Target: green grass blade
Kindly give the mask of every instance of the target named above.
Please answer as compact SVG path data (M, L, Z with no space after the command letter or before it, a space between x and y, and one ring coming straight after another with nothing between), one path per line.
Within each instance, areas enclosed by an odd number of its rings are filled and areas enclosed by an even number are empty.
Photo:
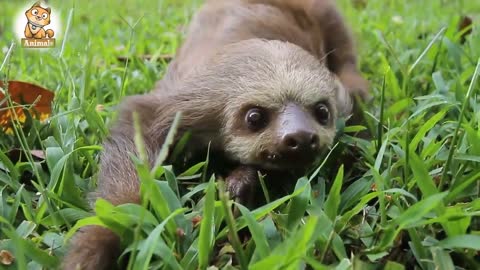
M410 153L414 153L422 139L424 139L424 138L428 131L430 131L439 121L443 120L445 115L447 111L446 107L439 112L434 115L421 126L417 133L412 139L409 145L410 149Z
M145 270L149 269L149 265L153 255L154 251L157 247L158 242L164 241L160 237L165 228L165 226L169 220L182 213L186 211L186 209L177 209L156 227L149 235L138 252L134 266L134 269L141 269ZM170 264L170 268L180 270L181 269L177 262L177 264Z
M215 186L215 180L213 176L209 182L206 192L206 198L204 203L202 220L200 226L200 230L198 246L199 260L199 268L204 270L208 267L210 259L211 253L211 249L213 245L215 227L214 226L214 220Z
M431 247L430 250L432 254L434 265L435 263L435 269L442 270L455 270L455 266L454 265L451 257L449 253L437 247Z
M447 160L445 164L442 176L440 182L438 186L441 191L447 178L454 154L457 147L457 141L459 136L459 131L462 124L465 113L469 102L474 92L478 76L480 75L480 58L479 58L474 72L472 77L471 82L464 100L460 113L452 140L451 139L450 149Z
M267 257L270 253L270 248L263 230L259 223L255 219L251 212L247 208L239 204L235 204L238 208L242 215L245 219L250 232L255 243L256 249L259 255L259 259L263 259Z
M339 208L341 199L340 194L344 176L344 169L343 164L339 169L331 189L328 194L328 196L325 202L324 206L324 210L327 216L334 222L338 213Z
M468 235L460 235L452 237L449 237L445 239L440 241L437 245L438 246L445 249L469 249L476 250L476 251L480 250L480 235L474 235L470 234Z
M412 72L418 64L423 58L431 48L437 40L439 40L443 35L447 28L446 27L442 27L440 30L429 43L427 46L416 60L409 69L407 74L411 74Z
M453 187L453 188L449 193L445 200L446 204L450 203L456 199L459 195L467 189L473 184L477 182L480 178L480 172L479 172L470 177L459 184Z
M245 270L248 269L248 262L244 251L238 235L235 226L235 220L232 211L232 204L229 199L224 185L222 181L218 182L219 196L223 209L224 214L229 232L229 238L231 242L240 263L240 267Z
M304 216L308 206L312 191L310 184L307 178L300 178L297 182L295 190L300 192L297 196L293 197L289 205L287 220L287 224L286 226L288 231L292 231L299 225L301 220Z
M414 153L410 153L410 158L411 162L410 163L416 182L422 193L424 197L428 197L438 193L439 192L432 178L427 171L425 163Z
M435 209L442 203L443 198L445 198L448 193L444 192L442 193L438 193L425 198L425 199L413 205L406 210L398 217L393 222L400 228L404 228L408 226L415 226L415 223L419 221L424 218L426 214Z

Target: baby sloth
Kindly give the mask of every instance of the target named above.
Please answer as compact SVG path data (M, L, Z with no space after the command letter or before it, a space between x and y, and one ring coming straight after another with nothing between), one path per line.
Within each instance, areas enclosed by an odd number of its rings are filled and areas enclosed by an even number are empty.
M212 152L221 153L231 161L241 165L231 173L235 179L231 189L244 192L241 180L253 181L252 168L261 168L276 170L287 170L304 166L313 162L320 152L331 144L335 134L335 120L337 116L338 95L343 89L334 76L320 61L298 46L286 42L251 39L226 46L204 66L170 88L157 90L147 95L129 97L122 107L119 121L112 131L111 137L105 142L98 185L98 196L117 204L133 202L139 203L139 185L134 166L127 153L135 153L132 112L137 111L141 118L143 134L152 164L163 142L177 110L182 110L182 121L179 135L188 130L193 134L187 147L187 151L205 153L209 143ZM83 269L110 269L119 251L119 239L111 232L101 227L84 227L75 237L64 265L64 269L74 269L77 264Z
M292 171L304 172L333 141L336 129L335 122L339 115L346 116L352 114L352 96L368 97L366 83L356 68L356 57L350 36L334 5L327 0L232 0L228 1L210 0L194 18L185 42L155 90L145 95L128 97L121 106L118 120L104 146L96 196L106 199L116 205L126 203L140 203L139 183L135 168L127 153L135 153L133 113L138 112L149 161L153 164L163 144L177 112L182 111L181 123L176 135L179 139L187 130L192 134L185 149L187 157L205 155L209 146L213 157L224 162L229 166L213 166L213 170L225 177L231 196L242 203L250 205L256 191L257 171L265 172L272 177L266 180L270 189L281 188L283 178ZM112 232L99 226L86 226L75 235L63 264L64 269L113 269L120 253L120 238Z

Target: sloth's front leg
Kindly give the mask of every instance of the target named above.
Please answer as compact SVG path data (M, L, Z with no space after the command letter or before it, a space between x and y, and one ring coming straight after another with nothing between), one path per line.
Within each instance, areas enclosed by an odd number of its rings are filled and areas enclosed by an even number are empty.
M258 182L258 173L256 169L252 167L244 165L241 165L232 171L226 178L226 188L229 193L230 197L235 200L235 202L239 203L249 208L253 207L255 203L255 196L257 188L259 187Z

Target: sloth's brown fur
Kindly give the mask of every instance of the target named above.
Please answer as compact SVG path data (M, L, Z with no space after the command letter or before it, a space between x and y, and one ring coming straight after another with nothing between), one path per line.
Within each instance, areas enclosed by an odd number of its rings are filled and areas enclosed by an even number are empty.
M215 55L219 48L232 43L253 38L260 38L285 41L298 45L319 59L324 59L328 68L338 76L340 80L350 93L357 94L364 99L368 97L368 84L359 73L357 66L357 58L353 40L350 33L343 19L337 10L333 0L209 0L194 17L188 33L187 38L177 54L176 60L170 67L172 77L177 78L184 77Z
M351 95L357 94L364 98L368 96L366 83L357 70L355 54L352 41L343 21L332 4L326 0L210 0L194 17L186 41L171 64L165 77L151 93L127 98L120 108L119 118L104 146L101 158L101 167L96 195L116 204L139 202L139 184L134 167L127 153L135 153L132 112L138 113L149 159L153 164L177 111L182 110L182 119L179 135L188 130L193 134L186 149L189 154L204 153L210 142L212 152L222 153L225 158L239 165L227 177L230 182L229 190L239 196L250 191L253 185L248 184L256 174L256 168L279 169L278 165L261 158L258 154L265 151L274 151L278 144L279 131L292 120L283 114L283 107L289 104L296 104L301 112L304 123L314 130L319 139L320 148L324 149L332 143L335 133L334 121L339 114L349 114L351 110ZM112 269L120 251L119 238L109 230L94 226L82 228L75 236L63 264L64 269ZM249 106L260 106L276 112L272 117L272 121L264 131L256 133L249 132L244 126L244 109ZM322 126L309 114L309 109L320 101L329 104L332 120Z

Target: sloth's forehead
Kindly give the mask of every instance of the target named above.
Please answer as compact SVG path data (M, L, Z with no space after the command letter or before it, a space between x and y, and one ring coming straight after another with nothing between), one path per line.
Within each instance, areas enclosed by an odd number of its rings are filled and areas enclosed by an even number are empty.
M334 103L335 101L334 95L329 94L325 94L323 91L315 89L310 89L305 91L297 91L293 90L291 91L286 90L282 91L258 91L254 96L248 95L241 96L240 99L239 104L250 104L264 107L275 108L281 108L287 104L292 102L301 105L308 107L313 105L321 101L327 101L330 103Z
M243 78L237 82L233 94L237 95L236 99L240 104L251 103L267 107L281 107L285 104L292 102L307 106L317 103L319 101L326 101L335 102L335 97L337 89L337 85L333 77L318 76L315 74L306 74L300 71L290 71L275 77L261 79L257 78L251 79L247 78Z

